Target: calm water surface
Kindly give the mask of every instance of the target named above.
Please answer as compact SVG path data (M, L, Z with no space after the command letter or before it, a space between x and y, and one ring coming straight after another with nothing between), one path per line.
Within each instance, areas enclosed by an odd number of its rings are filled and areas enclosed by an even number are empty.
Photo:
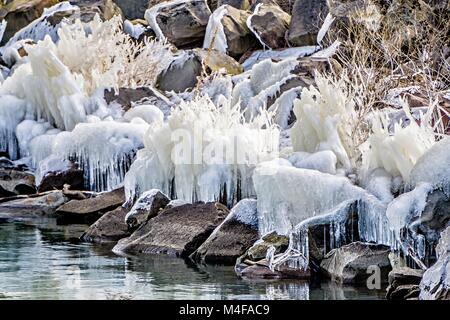
M10 222L0 219L0 299L285 299L384 299L384 291L377 291L341 286L329 283L323 283L318 286L309 286L308 282L294 281L245 281L237 278L232 267L195 265L184 260L165 256L125 257L114 255L108 247L77 242L78 238L87 227L83 225L58 226L54 220Z

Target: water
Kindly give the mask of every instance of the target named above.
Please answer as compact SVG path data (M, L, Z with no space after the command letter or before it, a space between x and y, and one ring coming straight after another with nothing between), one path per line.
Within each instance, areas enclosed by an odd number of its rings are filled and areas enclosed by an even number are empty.
M232 267L195 265L184 260L161 255L142 257L124 257L113 254L108 247L97 245L81 243L77 240L87 226L83 225L58 226L54 220L9 222L0 219L0 299L161 299L319 299L383 299L384 291L372 291L326 283L310 287L307 282L295 281L245 281L237 278Z

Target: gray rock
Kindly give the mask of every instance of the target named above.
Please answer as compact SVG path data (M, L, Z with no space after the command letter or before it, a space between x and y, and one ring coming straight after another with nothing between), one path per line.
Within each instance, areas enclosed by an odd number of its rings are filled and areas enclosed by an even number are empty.
M32 194L36 193L35 178L33 174L28 172L13 170L4 169L0 169L0 197L7 197L17 195L25 195Z
M395 268L388 274L388 279L389 285L387 291L386 298L389 300L405 300L409 298L418 297L419 295L419 285L421 281L424 271L417 269L413 269L406 267L401 267Z
M71 17L73 19L80 18L80 20L84 22L88 22L92 20L97 13L102 20L108 20L117 15L123 16L122 10L120 8L113 0L70 0L71 3L78 6L80 9L80 13Z
M195 87L198 81L198 77L202 75L203 70L203 66L210 72L217 72L220 70L225 69L228 74L235 75L240 73L243 71L241 65L234 59L226 55L215 50L194 49L192 50L187 50L174 60L168 68L158 76L156 83L156 87L163 91L174 91L178 93Z
M121 9L125 18L131 20L136 19L140 19L144 17L145 12L149 5L149 0L114 0L114 1Z
M125 196L123 187L112 191L101 193L93 197L81 200L72 200L59 207L56 212L58 223L64 224L67 223L91 223L96 221L106 212L113 210L122 205L125 201Z
M156 89L151 87L139 87L135 88L119 88L117 93L113 90L104 90L104 97L105 101L109 104L114 103L121 105L123 110L127 111L132 108L136 104L151 104L156 106L161 109L165 109L170 108L170 101L160 92Z
M61 171L51 171L45 174L41 180L38 187L38 192L42 192L54 190L62 190L66 184L72 189L75 190L84 190L85 183L83 170L79 169L74 163L71 163L71 166L65 170Z
M380 270L381 281L387 281L388 275L391 269L389 257L390 248L382 245L358 242L355 242L333 250L327 254L320 264L326 275L337 282L346 284L353 283L365 283L371 274L367 272L370 266L378 266Z
M32 218L45 216L49 217L54 215L57 209L66 202L68 201L68 198L64 195L62 191L53 191L26 197L18 197L13 200L0 203L0 218L12 219L19 218Z
M245 253L248 248L252 246L259 237L258 230L258 226L256 200L250 199L244 199L231 209L230 213L222 224L218 226L208 238L190 257L197 261L202 261L206 263L227 264L235 264L238 257Z
M178 47L183 47L201 45L204 37L209 18L211 12L205 0L188 0L184 2L165 2L153 7L146 12L145 17L149 24L156 33L160 30L165 38ZM156 26L152 18L152 9L156 18Z
M176 256L187 257L195 251L211 234L214 230L225 218L228 213L228 209L224 206L218 203L197 203L193 204L187 204L164 210L157 216L149 220L135 231L129 238L121 239L113 249L115 253L136 254L166 254Z
M152 189L142 194L142 195L136 202L126 216L124 220L129 229L135 229L141 225L157 215L162 208L163 210L170 201L170 200L167 196L160 191L156 189Z
M124 207L119 207L112 211L106 213L85 231L85 233L81 236L81 240L88 242L99 243L114 243L123 238L128 237L131 233L128 229L128 227L124 221L126 215L128 211Z
M258 8L258 10L253 13L249 20L253 31L264 45L272 49L282 48L286 47L286 35L288 31L291 20L291 16L285 12L276 4L261 4Z
M326 16L329 10L327 4L327 0L296 0L292 10L292 15L288 38L290 43L296 46L316 45L317 41L316 41L318 32L321 26L321 22Z

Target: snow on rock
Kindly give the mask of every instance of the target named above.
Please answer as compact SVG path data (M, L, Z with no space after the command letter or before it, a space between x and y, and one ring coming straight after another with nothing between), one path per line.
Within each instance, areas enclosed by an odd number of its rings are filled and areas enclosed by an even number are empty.
M139 105L132 108L126 112L123 116L124 120L131 121L135 118L139 118L143 120L149 124L162 124L164 121L164 115L162 111L157 107L153 105Z
M162 209L171 201L168 197L159 190L155 189L151 189L151 190L144 192L139 198L125 217L125 221L129 228L135 228L141 225L158 214L160 209Z
M71 11L76 12L80 10L79 7L71 4L67 1L63 1L49 8L44 8L43 14L39 18L35 20L25 27L17 32L6 44L3 48L6 48L20 40L28 39L36 42L44 39L47 35L51 37L54 42L58 41L58 36L57 32L61 24L53 25L49 24L48 18L59 13ZM3 49L0 49L1 53Z
M278 150L279 131L270 121L270 116L264 113L248 122L244 122L242 113L239 105L232 106L225 100L223 105L217 106L207 97L198 97L188 102L183 102L173 110L166 123L159 126L151 126L144 138L145 149L139 151L136 159L126 176L125 185L128 198L134 198L146 190L157 188L172 198L176 198L191 202L200 201L214 201L221 200L231 206L237 199L254 196L254 191L251 176L254 166L258 163L272 158Z
M242 65L245 71L251 70L254 65L265 60L278 60L278 61L286 59L295 59L311 55L318 50L319 46L306 46L304 47L298 47L288 48L280 50L266 50L256 51L251 54L250 57L245 60Z
M268 110L271 112L275 113L274 117L274 121L283 129L287 129L290 124L291 124L293 111L294 101L300 97L302 89L302 87L295 87L284 92L277 98L273 104Z
M303 89L300 100L296 100L294 107L294 112L297 119L291 131L292 142L294 151L304 151L312 153L323 150L330 150L334 152L340 166L347 170L351 169L355 150L355 144L352 138L352 131L357 120L353 102L348 93L343 83L339 82L334 83L322 76L316 73L316 79L317 89L313 87Z
M36 180L36 184L39 185L44 177L49 173L54 172L64 172L72 169L73 165L69 160L61 158L55 155L51 155L40 162L35 174Z
M412 169L410 179L410 183L412 187L416 186L423 182L431 184L436 188L441 188L449 197L450 195L450 137L446 137L435 144L425 153L418 160Z
M257 199L244 199L240 201L231 209L230 213L227 217L224 222L231 219L238 221L255 229L259 228L258 227L257 203Z
M310 154L306 152L295 152L289 156L289 160L293 165L294 167L306 169L315 170L325 173L332 174L336 174L336 167L337 159L335 154L332 151L326 150Z
M379 168L372 171L366 180L363 186L368 192L372 194L385 204L389 204L394 198L393 192L394 188L394 184L393 177L387 172L383 169Z

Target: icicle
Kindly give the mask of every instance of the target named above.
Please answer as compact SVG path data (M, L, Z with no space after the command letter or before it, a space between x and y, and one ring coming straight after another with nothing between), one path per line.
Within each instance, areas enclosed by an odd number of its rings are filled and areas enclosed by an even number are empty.
M222 5L213 12L209 18L205 35L203 46L203 48L208 49L214 49L224 53L227 53L228 46L227 41L222 22L223 17L227 14L227 5Z

